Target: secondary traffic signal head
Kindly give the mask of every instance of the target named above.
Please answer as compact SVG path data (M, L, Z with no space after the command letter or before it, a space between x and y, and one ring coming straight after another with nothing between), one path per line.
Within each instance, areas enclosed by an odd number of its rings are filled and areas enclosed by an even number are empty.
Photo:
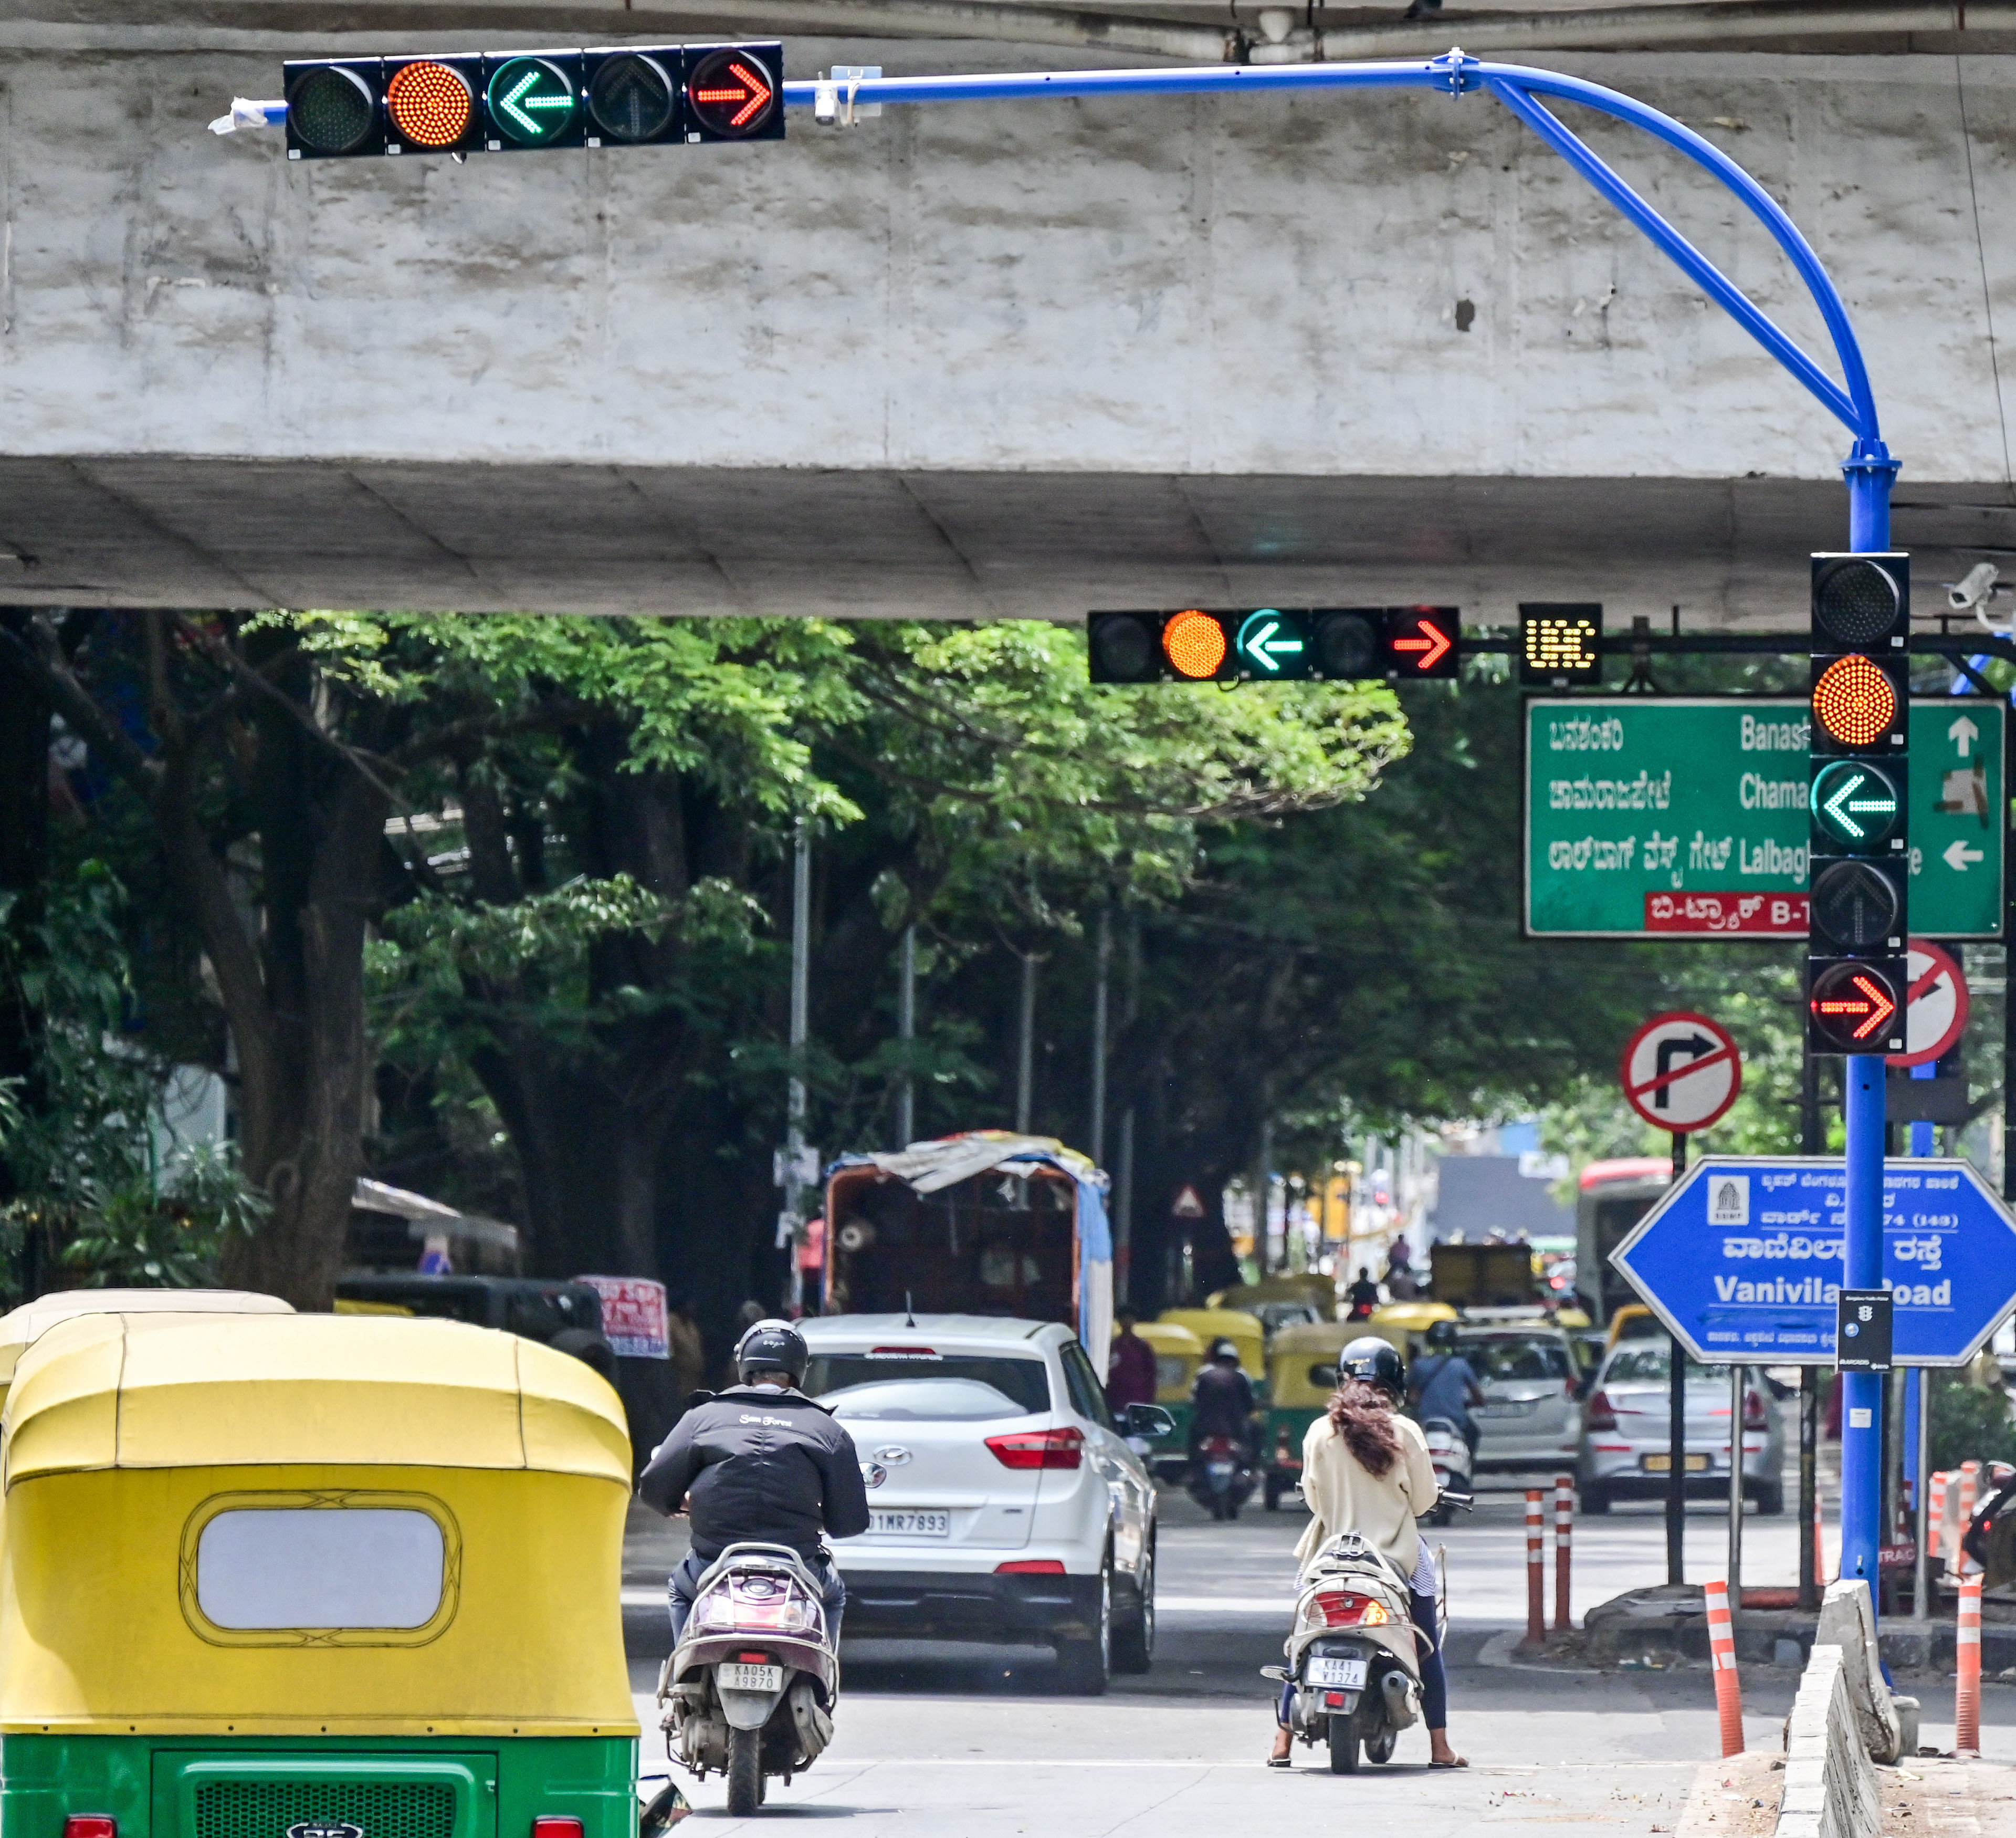
M1188 609L1173 613L1096 613L1089 616L1088 642L1090 679L1093 683L1139 683L1175 679L1197 682L1236 678L1238 671L1231 665L1232 641L1226 620L1240 617Z
M1388 609L1384 643L1386 674L1395 681L1459 677L1462 662L1459 608L1418 606Z
M1602 676L1601 648L1603 608L1600 603L1557 604L1521 604L1519 608L1521 626L1518 680L1525 685L1599 684Z
M1910 602L1908 557L1888 553L1812 557L1810 630L1809 1045L1815 1052L1885 1053L1901 1047L1906 1002L1909 874L1906 738Z
M785 135L783 45L768 41L726 45L632 47L303 61L284 67L289 158L335 158L404 153L493 152L779 139Z

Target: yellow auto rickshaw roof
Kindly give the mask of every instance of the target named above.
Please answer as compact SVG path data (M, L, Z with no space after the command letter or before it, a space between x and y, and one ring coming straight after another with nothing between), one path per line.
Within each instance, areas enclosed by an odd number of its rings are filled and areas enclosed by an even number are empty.
M1212 1307L1244 1311L1251 1305L1269 1302L1306 1301L1319 1308L1335 1306L1337 1292L1333 1278L1317 1272L1272 1275L1254 1283L1237 1285L1208 1298Z
M0 1426L6 1487L35 1475L95 1470L248 1465L334 1465L533 1470L630 1482L630 1450L623 1409L613 1389L580 1360L517 1335L451 1321L311 1315L219 1315L124 1313L78 1316L50 1328L20 1357Z
M1449 1303L1431 1301L1409 1301L1384 1303L1374 1309L1370 1323L1374 1328L1391 1326L1420 1332L1437 1321L1459 1320L1458 1311Z
M81 1315L162 1312L211 1314L292 1314L291 1305L277 1296L238 1290L151 1288L89 1289L48 1293L0 1316L0 1388L10 1382L21 1353L56 1323Z
M1158 1353L1203 1358L1207 1343L1190 1329L1178 1323L1165 1321L1137 1322L1134 1332Z
M1268 1351L1270 1360L1278 1356L1340 1352L1345 1346L1369 1332L1366 1321L1301 1322L1290 1324L1277 1330L1269 1342Z
M1165 1310L1161 1319L1164 1323L1186 1328L1200 1337L1207 1351L1211 1341L1220 1337L1232 1342L1240 1352L1241 1368L1255 1381L1264 1377L1265 1336L1263 1326L1257 1317L1237 1310L1203 1309Z

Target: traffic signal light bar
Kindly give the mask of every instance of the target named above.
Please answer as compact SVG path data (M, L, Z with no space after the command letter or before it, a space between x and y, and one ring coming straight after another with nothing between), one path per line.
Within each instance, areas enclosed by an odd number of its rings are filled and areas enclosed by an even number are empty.
M234 103L232 115L211 124L220 132L255 121L284 122L290 160L632 146L783 139L784 133L783 45L775 40L747 43L403 56L293 62L283 67L284 100L279 104Z
M1233 682L1446 679L1460 673L1462 642L1456 607L1381 607L1095 612L1088 616L1089 676L1094 683L1134 684L1165 681Z

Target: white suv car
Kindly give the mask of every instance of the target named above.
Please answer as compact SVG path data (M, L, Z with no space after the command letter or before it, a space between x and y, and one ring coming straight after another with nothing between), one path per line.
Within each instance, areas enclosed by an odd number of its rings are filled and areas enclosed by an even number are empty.
M967 1316L857 1315L811 1319L798 1324L812 1353L804 1389L826 1404L854 1438L868 1485L871 1530L833 1546L848 1591L848 1634L1054 1645L1064 1690L1103 1692L1111 1670L1148 1670L1154 1640L1155 1494L1149 1476L1108 1409L1102 1386L1077 1338L1062 1324ZM1154 1433L1144 1415L1132 1433Z

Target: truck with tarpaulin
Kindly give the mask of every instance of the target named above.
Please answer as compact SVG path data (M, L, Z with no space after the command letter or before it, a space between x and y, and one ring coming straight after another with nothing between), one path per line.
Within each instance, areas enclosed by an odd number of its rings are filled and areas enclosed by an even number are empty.
M1053 1139L988 1130L915 1144L902 1151L842 1155L826 1171L823 1252L813 1304L819 1314L959 1314L1060 1321L1075 1328L1101 1373L1105 1370L1113 1317L1112 1245L1105 1202L1108 1178L1089 1158Z

